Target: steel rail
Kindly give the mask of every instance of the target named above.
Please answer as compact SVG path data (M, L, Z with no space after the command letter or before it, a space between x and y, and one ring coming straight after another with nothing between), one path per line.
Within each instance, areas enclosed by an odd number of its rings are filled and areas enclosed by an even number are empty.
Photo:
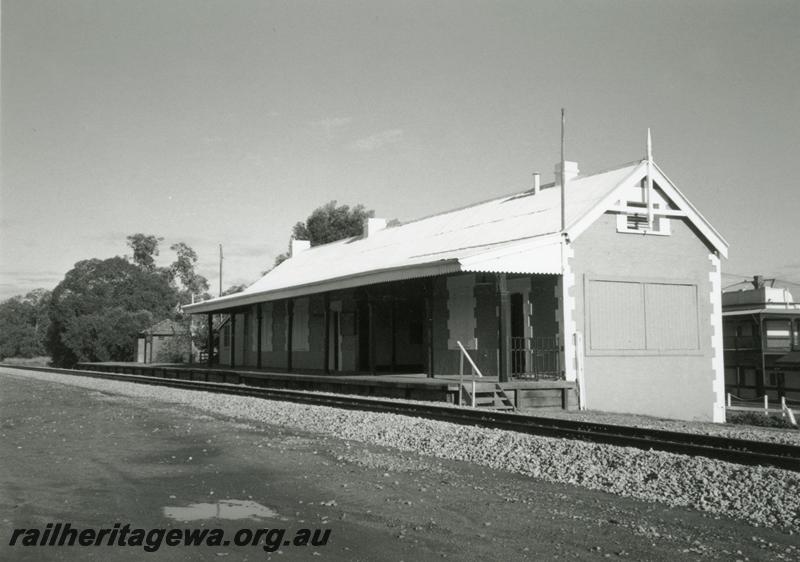
M654 429L532 416L521 414L467 408L439 403L412 403L395 400L297 390L278 389L245 385L94 371L7 364L2 366L11 368L163 386L187 390L202 391L348 409L387 413L518 432L533 435L579 440L649 450L655 450L716 459L738 464L771 466L800 472L800 446L773 443Z

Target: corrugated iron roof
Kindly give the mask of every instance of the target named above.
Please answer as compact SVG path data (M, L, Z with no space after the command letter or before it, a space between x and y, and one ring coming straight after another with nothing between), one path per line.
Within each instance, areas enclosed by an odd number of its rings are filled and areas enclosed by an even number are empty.
M241 293L186 306L187 311L200 313L258 302L374 283L461 271L554 274L561 273L561 218L560 189L544 187L538 194L528 191L497 198L381 230L368 237L357 237L307 249L285 261ZM641 165L638 161L612 170L571 179L566 193L566 224L571 225L587 215Z

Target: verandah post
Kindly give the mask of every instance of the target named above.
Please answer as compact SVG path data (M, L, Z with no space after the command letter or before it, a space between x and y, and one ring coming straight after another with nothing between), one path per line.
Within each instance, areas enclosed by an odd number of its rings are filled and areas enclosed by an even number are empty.
M432 277L425 281L424 296L424 316L424 341L427 359L426 372L428 378L434 378L434 362L433 339L433 308L434 286L434 278Z
M390 291L391 321L391 372L396 373L397 350L396 333L396 292L393 290Z
M330 333L331 329L330 322L330 293L326 292L323 296L323 305L324 309L323 314L324 338L323 367L324 374L330 374L330 363L329 359L330 351Z
M292 362L293 327L293 315L294 303L293 299L288 299L287 304L287 371L291 372L293 367Z
M235 365L236 334L236 311L232 310L230 316L230 328L231 332L230 345L230 366L232 369Z
M257 354L256 365L259 370L262 366L262 334L263 312L263 303L259 303L255 306L257 306Z
M213 314L208 312L207 317L208 326L207 343L207 365L209 368L212 367L213 361L213 339Z
M368 329L369 363L369 370L372 375L376 375L375 366L375 350L374 325L374 309L372 299L369 295L368 298L367 304L368 314Z
M508 382L511 363L511 338L510 297L507 284L507 276L504 272L497 275L497 288L499 311L499 374L499 382Z

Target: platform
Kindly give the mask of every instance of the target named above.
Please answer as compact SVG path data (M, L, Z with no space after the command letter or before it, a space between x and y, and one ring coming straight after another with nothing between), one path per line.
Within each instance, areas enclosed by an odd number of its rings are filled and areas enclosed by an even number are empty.
M283 373L264 370L205 366L199 365L122 362L78 363L79 369L168 378L237 384L280 389L301 390L426 401L458 403L460 375L443 375L428 378L424 373L367 375L362 374L334 375ZM577 393L575 383L567 381L512 381L499 383L518 410L571 410L577 408ZM474 377L477 383L498 383L498 377ZM472 376L466 374L463 378L465 383L471 384Z

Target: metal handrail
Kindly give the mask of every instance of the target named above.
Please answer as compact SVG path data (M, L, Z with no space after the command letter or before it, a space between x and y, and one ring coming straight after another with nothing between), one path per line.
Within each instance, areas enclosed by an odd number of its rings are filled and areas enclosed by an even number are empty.
M456 342L462 353L466 358L474 371L479 377L483 377L483 376L480 370L474 362L460 341ZM463 375L463 368L462 373Z
M460 365L459 369L460 373L459 396L459 407L462 402L463 378L464 373L463 364L463 360L465 356L472 367L473 373L477 373L478 376L482 378L483 376L480 370L474 362L460 341L457 340L456 342L461 351L460 360ZM471 382L472 389L471 396L471 407L476 408L476 385L474 377Z

